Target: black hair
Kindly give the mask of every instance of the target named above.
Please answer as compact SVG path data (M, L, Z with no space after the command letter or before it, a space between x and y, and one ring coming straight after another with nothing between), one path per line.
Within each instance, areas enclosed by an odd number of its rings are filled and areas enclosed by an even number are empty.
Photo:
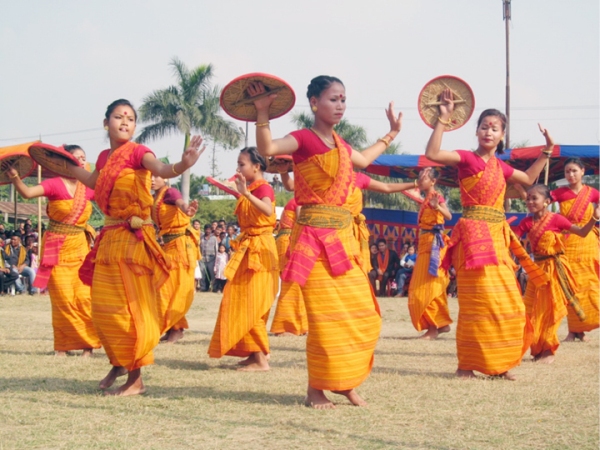
M265 159L259 154L256 147L244 147L240 152L240 154L247 154L249 157L252 164L259 164L261 172L264 172L266 170L267 166Z
M580 158L576 157L571 157L573 158L569 158L565 161L564 165L565 169L567 165L570 164L574 164L578 166L583 170L585 170L585 166L583 162Z
M199 224L201 223L200 220L196 219L195 218L192 222L192 224L198 223Z
M108 120L110 119L110 116L117 106L128 106L133 110L134 116L134 118L137 122L137 113L135 109L131 103L128 100L124 99L120 99L113 101L107 108L107 109L105 113L105 119Z
M313 97L319 98L322 92L329 88L333 83L338 83L344 86L342 81L335 77L323 75L316 77L312 79L307 89L307 97L309 101Z
M86 152L78 145L71 145L63 144L63 149L72 154L77 150L80 150Z
M497 117L501 120L502 126L503 131L506 131L507 118L506 118L505 114L500 111L496 109L487 109L482 112L479 117L477 123L477 128L478 130L485 117L492 116ZM504 154L504 142L505 141L501 140L496 149L496 153L500 154Z
M549 187L544 184L539 183L531 186L527 189L527 193L528 193L534 190L538 190L544 197L545 199L552 200L552 199Z
M376 241L376 244L378 247L380 243L384 243L387 247L387 243L385 239L381 238Z
M208 230L206 229L211 229L212 231L212 227L211 224L206 224L204 227L204 231Z

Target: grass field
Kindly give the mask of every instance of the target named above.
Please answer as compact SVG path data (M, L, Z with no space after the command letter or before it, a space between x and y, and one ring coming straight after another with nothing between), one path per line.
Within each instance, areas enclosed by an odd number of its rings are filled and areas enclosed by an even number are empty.
M155 351L156 364L143 369L147 395L125 398L102 397L96 385L110 367L102 349L92 359L53 357L49 297L43 296L0 297L0 449L418 449L599 449L599 331L590 333L591 343L566 343L560 346L554 365L534 365L526 355L521 366L514 369L518 382L494 379L460 380L453 376L456 365L454 331L433 342L416 340L404 299L380 299L384 323L372 374L358 391L370 404L364 408L353 407L343 397L335 398L336 410L318 411L302 406L307 378L303 337L271 337L271 371L266 373L242 373L232 370L237 359L210 360L206 354L220 299L216 294L198 294L188 318L191 327L182 341L174 345L161 344ZM450 299L452 318L457 316L456 299ZM562 338L567 333L565 320L559 332Z

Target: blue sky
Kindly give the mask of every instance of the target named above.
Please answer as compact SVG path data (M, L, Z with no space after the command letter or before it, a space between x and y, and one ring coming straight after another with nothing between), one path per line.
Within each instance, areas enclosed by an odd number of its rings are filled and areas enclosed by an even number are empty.
M505 110L505 30L502 15L502 0L354 1L305 0L301 1L138 1L36 1L4 2L0 22L0 147L38 138L50 144L79 143L93 162L107 144L101 124L106 106L116 98L126 98L139 106L146 95L175 82L168 63L175 55L190 67L210 63L215 67L214 83L222 86L241 74L258 71L275 74L292 84L298 98L294 112L309 111L305 93L310 78L324 73L343 79L349 100L346 119L367 129L369 139L373 141L389 130L383 109L391 99L406 116L400 140L404 153L423 153L430 131L418 117L417 95L427 81L442 74L456 75L471 84L476 99L475 117L461 129L445 134L444 149L473 148L476 114L489 107ZM510 29L511 69L511 140L536 145L544 142L536 127L538 121L549 129L559 144L598 144L600 140L599 121L599 7L597 1L513 0ZM176 157L182 149L182 135L149 143L158 156ZM223 176L234 174L237 151L219 151L217 162ZM273 135L279 137L294 129L288 115L272 122ZM204 155L192 172L199 175L210 175L208 155ZM250 126L250 143L254 142L254 126Z

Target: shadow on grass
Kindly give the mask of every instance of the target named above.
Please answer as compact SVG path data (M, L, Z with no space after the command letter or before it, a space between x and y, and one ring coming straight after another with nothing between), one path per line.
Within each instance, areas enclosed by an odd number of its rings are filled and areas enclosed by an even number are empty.
M423 370L419 370L403 369L383 367L379 366L374 366L371 373L380 374L390 374L404 376L408 376L417 375L415 376L438 378L453 379L457 378L454 372L439 372Z
M54 358L54 352L53 350L47 351L24 351L4 350L0 350L0 354L12 355L21 356L29 355L44 356L53 356ZM72 356L78 356L76 355L68 355L69 357Z
M173 359L159 358L155 358L155 366L164 366L168 367L172 369L178 369L200 371L206 371L212 368L208 364L195 361Z

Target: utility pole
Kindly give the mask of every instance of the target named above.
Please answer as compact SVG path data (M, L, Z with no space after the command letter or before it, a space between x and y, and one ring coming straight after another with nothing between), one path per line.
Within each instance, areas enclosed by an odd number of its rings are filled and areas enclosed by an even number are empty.
M505 138L505 147L510 149L510 75L509 30L509 23L511 19L511 0L503 0L503 18L505 22L505 34L506 56L506 91L505 96L506 109L505 113L507 118Z

